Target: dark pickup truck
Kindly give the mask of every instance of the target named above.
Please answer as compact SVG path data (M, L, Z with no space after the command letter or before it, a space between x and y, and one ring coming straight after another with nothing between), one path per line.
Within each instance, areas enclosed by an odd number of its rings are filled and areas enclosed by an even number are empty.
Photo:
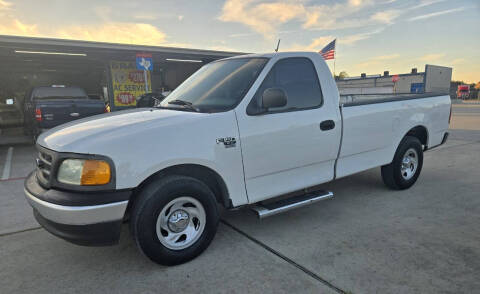
M107 112L105 104L102 100L94 99L90 99L84 90L78 87L73 87L53 86L51 87L36 87L27 92L25 97L24 104L25 133L31 135L35 138L43 131L74 120L102 113Z

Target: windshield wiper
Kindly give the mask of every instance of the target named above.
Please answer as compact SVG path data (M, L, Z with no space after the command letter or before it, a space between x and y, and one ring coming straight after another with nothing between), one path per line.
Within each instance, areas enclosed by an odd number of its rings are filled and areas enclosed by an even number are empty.
M176 100L169 101L168 104L177 105L185 106L185 107L195 111L195 112L199 112L199 109L194 106L193 105L191 102L178 99L174 99Z

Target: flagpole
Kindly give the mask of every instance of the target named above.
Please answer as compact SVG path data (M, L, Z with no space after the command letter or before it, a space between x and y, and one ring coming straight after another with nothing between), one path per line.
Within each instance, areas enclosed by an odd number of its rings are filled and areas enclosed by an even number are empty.
M336 37L335 40L335 44L334 59L334 78L335 80L336 62L337 49L336 44Z
M336 59L334 56L334 69L333 71L334 75L334 79L335 77L335 69L336 63Z

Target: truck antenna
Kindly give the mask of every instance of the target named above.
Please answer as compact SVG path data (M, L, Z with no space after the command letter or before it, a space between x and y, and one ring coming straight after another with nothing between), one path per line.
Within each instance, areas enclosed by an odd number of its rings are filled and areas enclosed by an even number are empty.
M278 52L281 39L278 39L277 46L275 50L275 52Z

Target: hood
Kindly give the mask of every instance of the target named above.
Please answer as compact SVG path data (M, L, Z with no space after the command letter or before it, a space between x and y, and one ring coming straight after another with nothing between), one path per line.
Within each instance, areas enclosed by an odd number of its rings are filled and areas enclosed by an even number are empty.
M78 120L58 126L40 135L37 141L39 145L52 150L62 152L67 152L90 153L95 150L94 145L103 142L114 142L118 139L127 137L134 133L152 132L158 128L163 127L181 124L187 121L201 119L209 114L163 109L145 108L143 109L133 109L98 115Z

